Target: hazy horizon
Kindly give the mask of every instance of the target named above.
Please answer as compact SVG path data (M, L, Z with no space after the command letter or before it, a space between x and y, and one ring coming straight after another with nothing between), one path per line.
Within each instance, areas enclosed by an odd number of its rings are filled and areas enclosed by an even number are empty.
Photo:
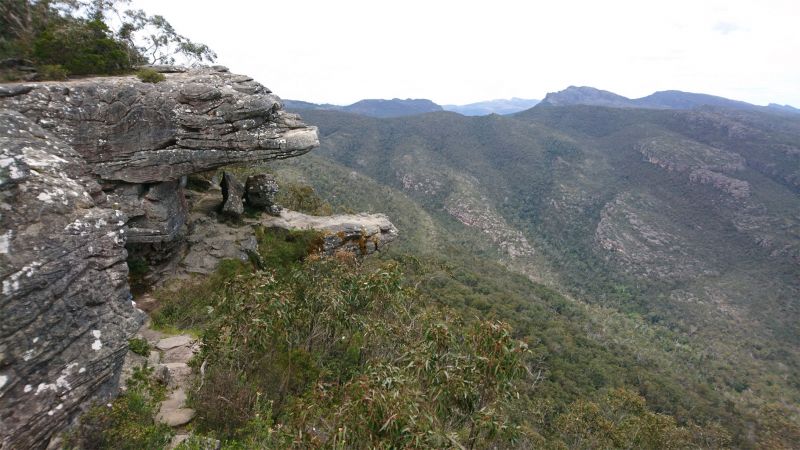
M211 46L220 55L219 63L257 79L284 98L344 105L371 98L425 98L442 105L457 105L508 98L542 99L549 92L560 91L569 86L590 86L636 99L657 91L677 90L715 95L762 105L773 103L800 106L800 60L800 35L794 32L794 23L800 15L800 3L786 0L693 2L684 0L662 4L627 0L612 2L565 1L558 4L524 5L502 0L489 5L479 2L447 2L427 3L415 0L394 4L360 1L286 3L266 4L232 0L221 9L218 2L177 0L168 1L134 0L131 6L165 16L179 32Z

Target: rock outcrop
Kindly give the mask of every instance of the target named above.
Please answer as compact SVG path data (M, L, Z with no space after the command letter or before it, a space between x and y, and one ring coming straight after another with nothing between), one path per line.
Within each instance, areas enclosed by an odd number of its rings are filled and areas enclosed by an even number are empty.
M271 174L256 174L248 177L245 184L245 196L248 205L255 208L261 209L275 215L280 214L281 208L276 203L275 197L279 190L277 182Z
M745 159L740 154L716 148L694 141L668 136L647 138L638 144L638 149L646 161L668 172L686 173L690 182L699 184L710 185L717 189L730 195L738 201L750 196L750 184L731 175L745 169Z
M221 186L223 201L221 211L223 213L230 216L237 217L243 213L244 209L243 203L244 189L244 185L237 180L234 175L228 172L224 172L222 177Z
M166 81L154 84L139 82L135 77L109 77L54 83L34 84L27 94L5 97L0 102L4 107L17 110L67 141L91 164L93 172L101 179L124 181L130 183L153 183L178 180L182 176L231 164L269 160L301 155L318 145L316 128L306 126L297 115L283 112L279 98L268 89L247 77L205 68L169 74Z
M181 237L187 213L183 200L181 181L184 176L226 165L286 158L304 154L318 145L317 129L303 124L297 115L283 111L280 99L268 89L246 76L230 74L223 66L168 73L166 81L154 84L140 82L134 77L109 77L61 82L33 83L25 86L13 85L0 90L0 107L15 109L64 140L86 159L96 177L104 181L103 188L131 219L129 243L173 242Z
M265 215L259 218L242 217L240 225L221 223L201 213L192 213L191 218L191 231L187 237L188 248L177 268L178 274L210 274L215 270L220 262L225 259L237 259L246 261L257 254L258 244L255 231L256 227L277 228L290 230L313 229L323 234L323 252L331 256L338 250L350 251L360 256L371 254L382 249L397 238L399 232L384 214L369 214L318 216L312 216L284 209L276 216Z
M264 217L260 222L261 226L289 229L312 229L323 233L323 253L332 254L339 249L353 252L358 255L367 255L379 250L385 245L394 240L398 234L397 229L384 214L365 214L322 216L312 216L293 211L283 210L278 217Z
M2 283L0 302L0 401L2 449L43 447L83 406L94 400L101 400L113 393L126 351L128 337L138 329L143 316L132 304L128 287L125 243L127 217L107 202L99 186L89 174L84 159L66 144L17 112L0 109L0 276Z
M115 394L129 338L139 329L143 314L133 306L127 281L127 251L148 247L163 255L182 247L187 231L188 208L184 190L187 175L227 165L299 156L318 145L316 128L303 125L298 116L284 112L279 98L248 77L230 74L222 66L170 72L165 82L145 84L130 76L0 86L0 280L3 284L0 299L0 448L42 448L74 418L81 409Z

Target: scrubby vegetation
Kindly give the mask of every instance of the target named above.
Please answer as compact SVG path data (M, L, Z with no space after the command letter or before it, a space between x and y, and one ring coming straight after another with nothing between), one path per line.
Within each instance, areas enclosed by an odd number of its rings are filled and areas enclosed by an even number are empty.
M35 1L31 0L4 0L0 5L0 61L5 61L0 70L3 79L11 81L22 79L63 79L70 75L112 74L129 73L136 65L174 63L176 56L192 61L212 61L217 57L206 45L193 42L180 34L161 16L150 16L139 10L121 10L128 2L124 0L96 1L86 0ZM147 81L154 82L151 75Z
M513 397L515 382L524 376L525 345L511 338L507 324L484 320L469 327L437 311L416 305L401 286L401 276L396 265L385 265L366 269L350 258L313 259L281 276L269 271L253 274L229 287L224 301L215 308L216 319L204 334L201 357L207 363L206 378L193 402L198 411L197 428L226 438L250 439L248 423L264 415L276 422L272 434L261 446L306 448L310 446L377 447L397 448L410 446L444 448L458 441L471 448L481 448L494 439L511 438L516 431L503 404Z
M609 448L656 445L665 448L716 448L725 446L729 435L711 421L702 427L647 408L644 398L630 389L635 378L645 379L659 390L667 386L646 368L625 375L636 363L583 337L580 308L544 286L534 287L526 279L502 277L503 268L485 265L469 268L410 256L359 260L347 253L324 259L313 253L316 239L312 233L290 233L259 230L259 252L264 268L253 262L226 262L212 277L168 288L160 293L161 307L153 315L156 324L169 328L190 328L201 336L202 350L194 363L205 368L190 399L198 414L193 423L197 434L222 439L224 448L543 448ZM533 297L523 298L520 293L533 287Z
M127 383L126 390L110 404L95 406L81 416L80 423L65 439L65 448L84 449L110 449L133 450L165 448L172 436L172 431L169 426L155 422L154 418L159 404L165 397L165 388L152 378L152 367L135 368L133 375Z
M157 83L165 80L166 76L152 69L144 68L143 69L139 69L136 73L137 78L142 82L151 83Z
M788 250L797 244L786 230L797 230L797 221L786 212L800 208L790 181L798 166L782 149L797 147L800 134L796 119L766 114L710 110L687 112L578 107L539 108L517 116L469 118L448 114L381 120L326 111L303 111L304 119L320 127L322 148L307 157L275 164L278 178L308 180L338 212L344 209L388 213L404 238L390 250L430 256L453 270L435 277L438 299L478 315L495 314L512 323L518 333L534 336L545 344L552 391L538 393L561 406L611 387L627 387L642 395L651 411L671 415L683 426L720 423L732 437L732 447L757 448L771 421L763 411L774 405L788 421L787 429L800 430L798 367L798 267L792 259L761 246L780 241ZM711 186L692 183L686 173L668 172L645 158L636 144L650 136L667 142L658 157L680 159L687 139L702 147L743 154L749 164L731 175L748 181L751 198L740 203ZM484 232L457 219L450 211L501 220L524 235L535 250L533 257L510 257ZM611 230L611 239L638 235L638 245L619 251L604 251L599 230ZM516 280L494 261L542 282L558 292L542 297L542 286ZM744 222L758 227L758 237L741 227ZM567 293L561 306L551 300ZM644 262L624 259L645 255ZM473 212L463 205L479 205Z
M150 346L148 342L144 339L140 338L134 338L129 340L128 345L129 350L138 355L147 357L150 352Z

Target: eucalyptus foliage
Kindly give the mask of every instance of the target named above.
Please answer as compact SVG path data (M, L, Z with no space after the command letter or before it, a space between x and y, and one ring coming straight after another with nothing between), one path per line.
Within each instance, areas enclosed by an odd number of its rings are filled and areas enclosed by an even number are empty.
M163 16L146 14L143 10L125 9L130 0L3 0L0 4L0 58L42 66L48 66L49 70L40 70L40 77L53 73L60 75L62 70L72 75L97 74L112 74L126 72L140 64L163 64L213 62L218 57L207 45L193 41L177 32ZM10 78L13 74L5 74L5 78Z

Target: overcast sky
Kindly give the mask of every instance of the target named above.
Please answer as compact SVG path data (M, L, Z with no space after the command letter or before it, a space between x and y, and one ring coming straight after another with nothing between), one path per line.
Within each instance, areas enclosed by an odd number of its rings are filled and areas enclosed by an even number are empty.
M685 0L651 1L641 0L463 1L409 0L395 1L365 0L276 1L134 0L135 6L166 17L181 33L211 46L219 55L219 63L229 66L233 72L250 75L284 98L346 104L365 98L428 98L445 105L508 97L538 98L571 85L588 85L635 98L660 90L672 89L713 94L760 104L785 103L800 107L800 0Z

